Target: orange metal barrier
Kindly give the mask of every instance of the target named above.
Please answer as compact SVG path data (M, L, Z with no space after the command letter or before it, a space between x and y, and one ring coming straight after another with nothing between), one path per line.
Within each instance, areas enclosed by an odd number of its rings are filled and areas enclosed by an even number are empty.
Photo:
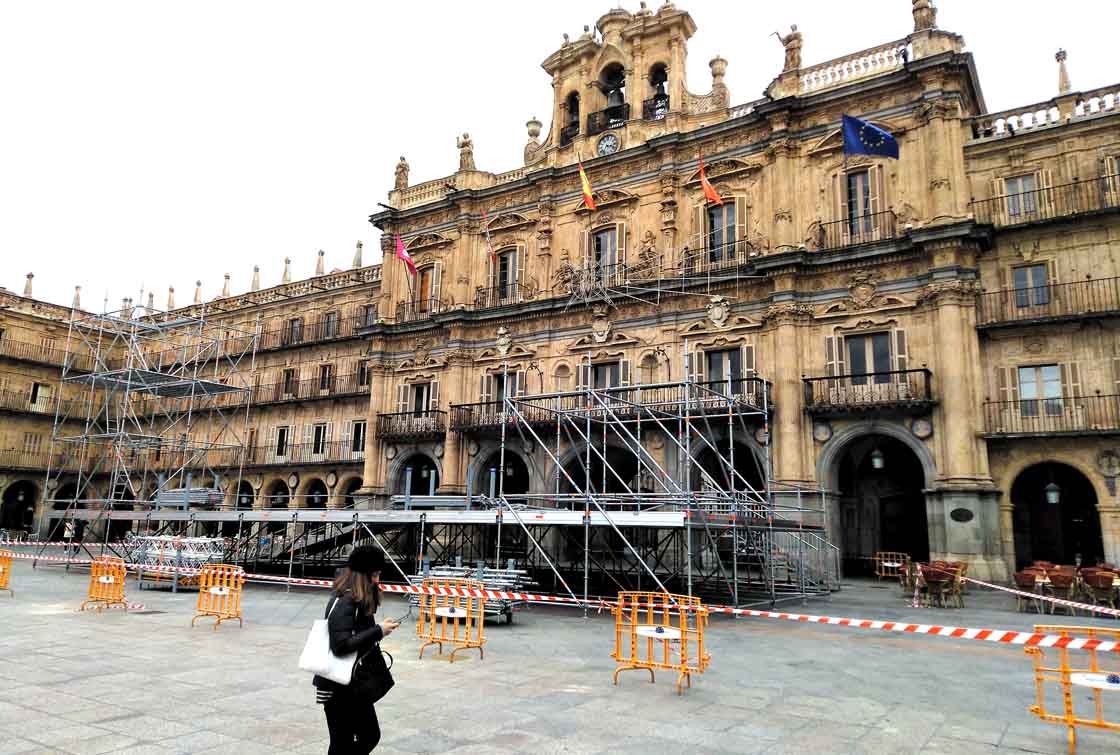
M1065 725L1068 730L1068 742L1071 755L1076 752L1076 726L1083 726L1112 731L1120 731L1120 722L1105 720L1102 691L1120 694L1120 662L1112 652L1099 653L1095 650L1057 648L1059 666L1044 666L1046 652L1055 652L1055 648L1026 647L1024 652L1032 657L1035 675L1036 703L1028 709L1043 721ZM1073 638L1087 638L1120 641L1120 629L1043 625L1035 625L1035 632ZM1045 696L1047 682L1058 684L1062 700L1060 713L1047 711ZM1077 658L1077 666L1071 665L1071 658ZM1075 691L1077 701L1082 705L1075 705Z
M245 582L244 570L239 566L223 564L207 564L202 566L198 578L199 590L196 615L192 619L192 627L198 618L209 616L215 617L214 631L225 620L238 619L239 626L243 626L241 607L242 588Z
M14 597L14 592L10 586L10 579L13 560L13 554L8 551L0 551L0 590L9 592L10 596Z
M476 647L480 654L480 659L484 658L484 598L479 596L429 594L425 592L419 595L419 615L417 625L417 637L424 641L420 648L419 658L423 658L425 648L431 645L437 645L442 656L444 643L455 647L450 654L450 662L454 661L455 652ZM423 588L484 590L481 581L455 578L430 578L423 580Z
M898 579L903 575L910 562L910 557L907 553L879 551L874 554L875 574L880 581L884 577Z
M92 605L100 612L106 607L114 605L119 605L127 611L127 604L124 594L124 588L126 569L124 559L109 556L93 560L90 566L90 579L88 597L79 610L83 610Z
M619 592L617 604L613 610L616 619L615 632L615 648L611 656L620 664L614 673L614 685L618 684L618 676L623 670L644 669L649 671L651 683L655 681L654 669L675 670L679 674L676 685L678 694L683 694L683 685L691 686L691 676L705 671L711 659L704 649L704 629L708 621L708 611L703 606L699 598L652 592Z

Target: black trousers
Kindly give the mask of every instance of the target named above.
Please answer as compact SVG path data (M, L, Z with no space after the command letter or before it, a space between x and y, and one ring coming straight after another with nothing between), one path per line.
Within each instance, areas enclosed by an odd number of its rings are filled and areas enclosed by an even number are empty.
M328 755L368 755L378 744L381 734L375 709L372 704L352 696L336 692L324 705L330 740Z

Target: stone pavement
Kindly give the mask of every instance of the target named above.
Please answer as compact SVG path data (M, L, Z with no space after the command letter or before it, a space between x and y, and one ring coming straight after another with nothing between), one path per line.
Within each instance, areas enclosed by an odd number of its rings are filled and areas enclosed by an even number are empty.
M384 644L395 656L396 687L378 708L384 737L377 753L510 753L679 752L685 749L733 753L1064 753L1065 729L1041 723L1026 712L1034 697L1030 663L1022 649L955 640L755 619L714 618L707 638L713 666L679 699L670 674L662 674L652 686L638 672L623 674L618 688L611 686L611 618L606 612L586 619L572 609L535 607L518 615L515 625L488 623L486 660L416 660L418 643L408 623ZM53 567L34 570L23 560L13 570L14 600L0 593L0 753L219 753L326 752L326 728L307 675L295 668L307 629L325 607L325 591L249 586L244 599L245 626L189 627L196 594L128 588L129 600L146 603L145 613L76 613L89 581L86 573ZM966 610L910 609L894 586L851 583L831 598L788 609L828 615L1029 630L1037 616L1014 613L1013 597L971 592ZM1080 735L1080 754L1120 751L1120 735L1087 731ZM1058 617L1053 623L1118 625L1110 621ZM393 597L385 603L389 615L403 615L403 602ZM1120 718L1120 698L1105 709Z

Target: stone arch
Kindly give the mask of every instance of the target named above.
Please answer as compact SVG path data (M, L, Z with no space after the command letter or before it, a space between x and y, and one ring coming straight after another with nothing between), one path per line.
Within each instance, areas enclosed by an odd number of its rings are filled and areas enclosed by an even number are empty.
M352 508L357 504L353 499L353 494L363 487L364 483L363 476L354 474L356 475L348 475L340 479L336 485L335 492L339 506L345 508Z
M861 437L869 435L884 435L899 441L908 447L917 457L921 463L924 473L924 484L926 488L931 488L937 476L936 465L930 449L903 427L892 423L876 420L872 420L850 426L834 434L821 448L816 466L817 481L826 492L835 493L838 489L839 466L838 462L849 443Z
M1111 496L1099 471L1076 455L1059 450L1052 452L1047 450L1031 452L1024 456L1017 456L1014 462L1008 469L1004 479L1001 478L1001 491L1008 495L1009 503L1011 488L1020 475L1029 468L1040 464L1049 463L1063 464L1074 469L1082 474L1089 482L1095 494L1098 508L1101 500L1108 500Z
M579 474L573 474L572 470L583 470L580 464L585 458L586 446L582 441L569 447L562 452L559 459L561 468L567 469L573 480L582 487L583 477ZM639 468L634 451L621 442L612 438L608 438L606 452L609 459L612 452L627 455L634 460L635 473ZM551 491L557 472L557 465L550 458L547 469L546 486ZM565 474L560 474L560 486L561 492L567 491L571 492L572 486ZM618 478L607 472L608 490L619 484ZM602 463L597 454L591 453L591 459L593 470ZM598 489L602 484L602 475L601 470L598 477L600 483L594 487ZM626 475L620 472L619 476L626 480ZM600 448L600 444L596 444L594 448Z
M33 531L34 514L39 494L39 486L31 480L24 478L13 480L4 490L0 499L0 529L10 530Z
M481 489L480 485L487 474L488 460L500 450L500 441L489 441L480 444L478 451L468 463L468 473L475 490ZM513 448L507 443L506 453L514 453L524 462L528 470L530 479L530 492L539 490L544 483L543 472L535 453L517 448Z
M444 472L440 459L436 458L434 454L418 448L412 448L404 450L398 449L398 453L390 463L386 479L389 484L389 495L403 494L405 471L408 462L419 457L431 463L435 467L437 475L437 491L441 482L445 479Z
M295 497L295 508L326 508L330 492L325 480L317 476L308 476L302 480Z
M238 484L234 500L235 508L239 510L252 510L255 506L257 495L251 483L247 480L241 480Z
M730 439L737 447L744 448L752 455L751 465L741 465L739 457L736 456L736 466L741 474L750 482L756 474L759 481L765 486L766 476L765 455L762 448L752 434L743 432L729 433L725 427L717 426L712 428L712 433L708 440L714 445L722 450L724 444ZM706 444L696 441L689 446L694 465L700 465L711 457L715 453ZM697 473L692 480L694 489L697 489ZM762 492L763 488L757 492Z

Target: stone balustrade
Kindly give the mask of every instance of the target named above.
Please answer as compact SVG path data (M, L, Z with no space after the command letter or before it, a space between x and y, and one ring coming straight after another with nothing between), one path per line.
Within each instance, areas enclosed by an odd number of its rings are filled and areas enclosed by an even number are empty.
M754 112L757 106L767 101L767 99L756 100L751 102L729 107L728 118L733 119L747 116Z
M907 59L912 59L912 51L909 40L903 39L858 52L822 63L800 71L800 81L799 94L806 94L850 83L901 68Z
M1120 83L1082 93L1073 93L1030 105L1015 108L995 113L989 113L969 119L974 138L978 140L1002 137L1007 135L1051 126L1105 113L1120 112Z

